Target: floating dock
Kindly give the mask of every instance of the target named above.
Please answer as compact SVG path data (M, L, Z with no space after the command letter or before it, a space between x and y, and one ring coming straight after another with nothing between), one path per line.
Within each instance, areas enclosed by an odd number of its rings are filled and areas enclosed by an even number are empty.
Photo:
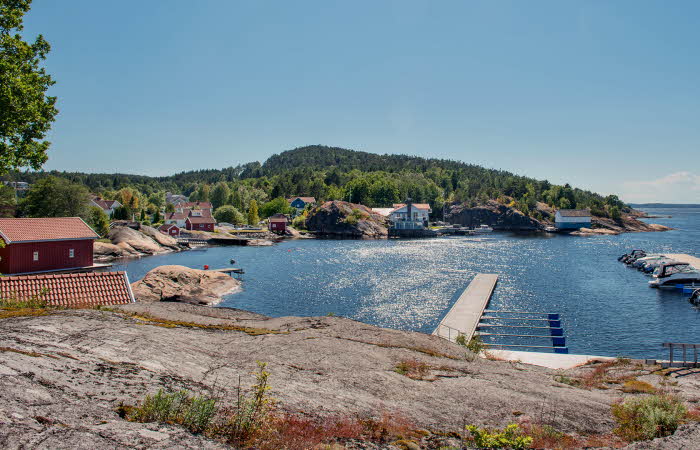
M489 302L498 279L498 274L477 274L456 302L445 316L432 334L436 335L454 342L460 334L465 336L466 342L469 342L474 334L482 316Z
M686 254L665 254L667 257L677 261L687 263L693 266L698 269L700 269L700 258L696 257Z
M243 269L239 268L221 268L219 269L211 269L211 271L216 272L218 272L228 274L234 274L232 273L239 274L243 274L245 273Z

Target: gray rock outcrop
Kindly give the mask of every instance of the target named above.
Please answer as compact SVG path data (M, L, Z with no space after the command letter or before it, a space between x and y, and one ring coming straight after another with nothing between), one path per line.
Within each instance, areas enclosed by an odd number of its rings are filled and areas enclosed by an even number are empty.
M194 269L177 265L167 265L157 267L147 273L143 279L131 284L136 301L147 303L165 301L172 301L202 304L214 304L219 302L223 295L230 293L240 286L240 282L229 275L214 271Z
M504 205L494 200L490 200L484 204L473 207L469 207L463 204L453 206L444 219L449 223L471 228L479 227L481 225L489 225L495 230L524 231L531 231L543 229L544 225L538 220L528 216L513 208Z
M384 238L388 236L388 222L386 218L374 212L365 206L342 201L328 201L312 210L306 221L306 228L320 235L361 238Z

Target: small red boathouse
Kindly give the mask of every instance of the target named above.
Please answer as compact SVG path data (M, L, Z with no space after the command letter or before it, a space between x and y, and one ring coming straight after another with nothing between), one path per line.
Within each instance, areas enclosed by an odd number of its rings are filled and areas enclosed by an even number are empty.
M5 274L31 273L55 271L93 266L93 241L99 237L80 217L58 217L54 218L0 218L0 237L4 242L5 246L0 249L0 273Z

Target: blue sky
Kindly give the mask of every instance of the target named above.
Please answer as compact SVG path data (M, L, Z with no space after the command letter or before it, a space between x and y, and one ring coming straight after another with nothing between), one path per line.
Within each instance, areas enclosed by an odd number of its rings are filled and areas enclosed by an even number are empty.
M456 159L607 193L618 193L627 201L700 202L700 61L698 57L700 1L422 1L196 1L162 0L109 2L36 0L25 21L25 35L44 34L53 47L46 66L58 83L51 89L61 111L50 137L53 143L46 169L136 173L162 175L198 168L219 168L266 158L272 154L307 144L325 144L378 153L402 153Z

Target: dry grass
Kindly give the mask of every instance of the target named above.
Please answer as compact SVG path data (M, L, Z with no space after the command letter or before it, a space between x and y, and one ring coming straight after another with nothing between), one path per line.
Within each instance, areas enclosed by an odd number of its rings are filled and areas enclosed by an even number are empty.
M16 349L9 347L0 347L0 352L11 352L28 356L33 357L39 357L44 356L43 354L31 351L27 351Z
M370 342L357 339L347 338L348 337L335 336L339 339L342 339L363 344L372 345L384 348L391 348L404 349L421 353L434 357L444 358L456 360L460 360L461 358L450 355L433 350L428 348L422 347L413 347L382 343Z
M395 367L394 371L409 378L416 380L423 380L430 374L431 366L427 364L416 359L409 359L400 361Z
M638 393L653 394L657 392L657 388L650 384L646 382L635 379L633 379L625 382L621 390L626 393Z
M175 328L179 327L194 328L209 330L238 331L253 336L275 334L287 334L290 332L259 328L245 327L233 325L209 325L191 322L163 319L146 314L140 313L132 313L120 312L145 324L157 326L165 328Z
M605 447L620 448L628 444L613 434L595 435L577 435L567 434L557 430L553 426L545 425L533 424L523 426L523 432L533 438L531 448L573 449L597 447Z
M0 309L0 319L4 319L21 317L42 316L50 314L47 310L43 309L21 308L23 309Z

